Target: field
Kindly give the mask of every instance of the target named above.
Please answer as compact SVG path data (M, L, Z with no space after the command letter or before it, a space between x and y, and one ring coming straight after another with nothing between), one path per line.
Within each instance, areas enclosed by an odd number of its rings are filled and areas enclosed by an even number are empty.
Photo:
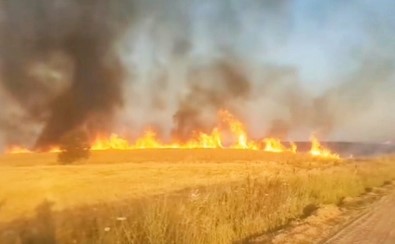
M314 158L303 154L280 154L243 150L136 150L132 151L94 152L90 160L74 165L57 165L55 154L36 154L4 155L0 157L0 243L10 243L34 241L30 243L50 243L56 241L60 243L226 243L245 240L256 235L272 231L285 225L291 220L305 216L322 204L339 204L346 197L355 197L375 186L379 186L395 178L395 159L388 157L384 158L352 160L326 160Z

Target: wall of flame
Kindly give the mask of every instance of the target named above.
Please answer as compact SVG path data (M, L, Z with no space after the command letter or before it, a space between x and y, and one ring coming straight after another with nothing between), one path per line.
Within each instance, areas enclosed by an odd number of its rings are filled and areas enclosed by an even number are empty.
M170 142L164 142L159 138L154 130L146 130L143 135L132 142L115 133L107 136L103 135L98 135L92 140L91 147L91 151L120 150L153 149L229 149L252 150L261 150L274 153L297 153L298 149L296 144L292 142L286 143L290 145L285 145L279 138L266 138L259 140L251 139L245 125L232 114L228 111L222 110L218 112L219 125L212 129L211 133L207 133L196 131L193 137L185 141L180 141L175 138ZM311 148L309 152L312 156L327 158L341 158L338 154L333 153L329 149L324 147L315 136L311 136ZM14 154L35 153L34 151L22 146L16 145L6 149L6 154ZM227 145L223 142L224 134L230 134L233 139L232 143ZM61 151L59 146L54 145L48 152L57 153Z

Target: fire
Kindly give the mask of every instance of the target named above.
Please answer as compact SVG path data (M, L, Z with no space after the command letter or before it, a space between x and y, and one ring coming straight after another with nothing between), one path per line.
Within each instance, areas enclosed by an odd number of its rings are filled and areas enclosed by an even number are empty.
M222 144L221 135L218 129L216 127L211 134L201 133L203 132L196 133L196 136L184 143L175 143L177 142L167 143L161 142L154 131L150 129L145 132L141 137L136 140L134 144L129 143L129 141L120 137L119 135L113 134L108 138L100 136L95 139L91 147L91 151L118 150L123 150L146 149L166 149L177 148L182 149L205 148L223 148Z
M312 145L310 150L310 154L313 156L328 158L338 159L341 157L337 154L333 153L328 149L321 145L317 138L313 135L312 137L311 135L311 143Z
M222 143L221 134L218 128L214 128L210 135L208 134L200 132L195 139L189 140L184 146L182 145L177 145L178 148L185 148L189 149L198 148L212 149L219 148L224 148Z
M48 152L51 153L57 153L61 152L61 149L58 147L53 147L49 149Z
M6 153L9 154L28 154L33 153L35 152L31 150L20 146L12 146L6 150ZM46 152L51 153L57 153L61 152L60 148L58 147L52 147Z
M105 136L98 136L94 141L91 147L91 150L95 151L112 150L128 150L132 149L132 148L128 141L115 134L113 134L108 138L103 137Z
M162 148L163 146L158 140L155 132L151 130L147 130L143 136L137 140L135 145L129 147L134 148L145 149L150 148Z
M150 129L146 130L142 135L133 142L115 134L108 136L99 135L91 142L91 151L118 150L153 149L196 149L200 148L207 149L224 149L228 148L232 149L249 150L262 150L267 152L278 153L288 152L297 153L297 145L289 142L289 146L284 145L278 138L267 138L263 140L254 140L249 137L248 132L244 124L232 114L224 109L218 112L219 123L211 132L207 133L196 131L190 139L182 142L175 139L170 142L165 142L159 139L155 131ZM312 145L310 153L313 156L328 158L340 158L339 155L333 153L329 150L323 147L315 137L311 137ZM33 153L34 151L18 146L13 146L6 151L7 154L14 154ZM234 142L225 146L223 138L230 135ZM47 152L57 153L62 150L58 147L53 147Z
M7 151L8 154L22 154L33 153L32 151L26 148L25 148L18 146L14 146L10 147Z
M232 134L236 137L237 141L236 144L232 145L231 148L238 149L245 149L258 150L258 147L256 142L248 140L247 132L243 123L236 119L230 112L225 110L220 110L219 115L222 121L227 124Z
M290 147L289 148L282 144L280 140L275 138L266 138L268 139L264 139L265 147L264 146L264 151L269 152L279 153L286 152L290 152L295 153L297 152L297 148L296 144L292 143L290 143Z

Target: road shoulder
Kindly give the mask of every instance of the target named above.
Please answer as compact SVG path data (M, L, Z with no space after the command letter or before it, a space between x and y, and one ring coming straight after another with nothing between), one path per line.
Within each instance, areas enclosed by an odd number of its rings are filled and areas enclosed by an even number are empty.
M369 219L376 210L389 201L395 200L395 182L371 189L361 196L354 198L345 198L339 206L335 205L325 205L321 206L306 218L292 221L287 227L272 233L261 236L249 241L249 243L269 243L278 244L293 243L297 244L308 243L344 243L341 238L353 238L344 234L354 232L355 227Z

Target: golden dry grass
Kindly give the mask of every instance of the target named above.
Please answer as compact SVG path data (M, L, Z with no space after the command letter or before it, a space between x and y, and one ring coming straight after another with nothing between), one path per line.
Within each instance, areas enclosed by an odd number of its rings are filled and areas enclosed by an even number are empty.
M307 206L317 206L321 204L335 204L345 197L359 195L370 187L378 186L395 177L395 169L394 160L387 158L355 162L350 161L315 160L305 155L273 154L260 152L229 150L144 150L127 152L102 152L94 153L91 159L78 165L64 166L56 165L56 156L48 154L36 155L14 155L0 157L0 199L3 203L0 209L0 219L4 222L17 220L5 227L13 230L12 234L2 241L12 241L23 238L20 233L30 233L29 238L41 239L51 236L60 243L169 243L227 243L243 239L258 233L269 231L288 223L292 219L306 214ZM19 224L23 216L30 224L26 227ZM42 226L33 232L29 232L31 226ZM45 201L51 202L51 207L46 207Z
M281 171L286 172L289 168L261 159L279 161L278 155L257 152L230 150L225 152L221 150L194 150L190 151L180 150L136 150L138 151L112 152L97 152L93 154L91 159L76 165L57 165L56 154L35 154L3 155L0 159L0 201L4 202L0 211L0 222L8 221L16 218L30 216L42 201L47 200L55 203L55 209L60 210L86 204L93 204L105 201L109 202L123 199L138 198L179 190L189 187L203 186L229 182L237 181L251 174L270 174Z
M194 163L223 162L262 162L273 161L277 162L298 161L319 161L316 159L314 160L306 155L302 154L284 153L279 154L275 153L270 153L262 151L228 149L191 149L187 150L183 149L142 149L144 150L114 151L93 151L90 159L79 164L98 164L139 163L147 163L151 162L162 163L189 162ZM0 155L0 166L24 166L47 165L58 165L57 159L57 155L53 153L40 153L36 154L18 154Z

